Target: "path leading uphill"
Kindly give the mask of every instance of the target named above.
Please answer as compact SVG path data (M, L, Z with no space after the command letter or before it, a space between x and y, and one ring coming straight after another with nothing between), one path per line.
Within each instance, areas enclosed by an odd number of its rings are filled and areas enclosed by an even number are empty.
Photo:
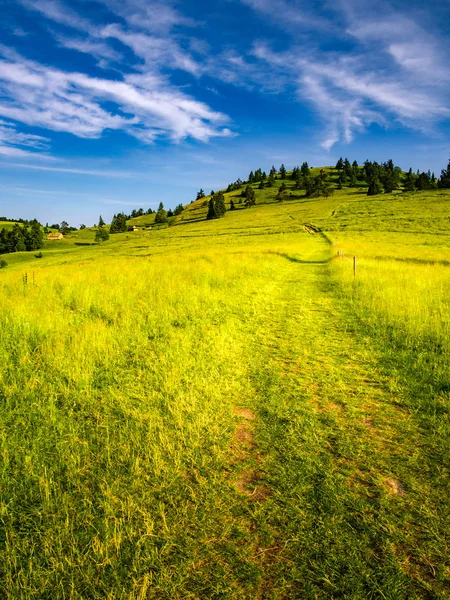
M256 598L426 598L449 597L437 574L445 548L443 532L436 531L436 508L426 479L428 467L426 441L412 415L404 406L394 374L382 369L378 363L381 353L372 340L362 334L345 304L337 299L329 273L329 244L317 235L316 249L307 256L279 254L278 276L255 317L258 323L249 323L247 335L257 332L249 348L248 365L255 395L248 415L237 412L237 446L241 442L242 454L235 467L237 491L248 506L249 529L254 539L254 561L260 570Z

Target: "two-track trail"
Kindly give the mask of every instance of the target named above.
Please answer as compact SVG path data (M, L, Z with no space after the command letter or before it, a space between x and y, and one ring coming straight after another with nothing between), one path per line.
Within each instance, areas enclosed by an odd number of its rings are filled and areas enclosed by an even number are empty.
M426 436L402 402L402 391L392 374L381 368L378 361L382 350L358 329L358 324L343 301L336 298L329 272L329 244L317 235L315 248L307 254L278 254L277 274L251 322L247 323L249 377L254 393L247 411L236 405L236 433L233 445L235 487L247 509L249 542L254 548L254 562L259 568L258 583L251 598L427 598L448 597L437 576L445 550L445 522L440 532L435 529L436 511L427 475L429 467Z

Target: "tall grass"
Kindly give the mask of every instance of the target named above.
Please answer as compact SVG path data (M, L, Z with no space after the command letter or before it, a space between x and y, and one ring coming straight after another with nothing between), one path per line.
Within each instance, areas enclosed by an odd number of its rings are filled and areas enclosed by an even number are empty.
M447 514L448 419L449 295L448 237L443 225L446 215L440 195L431 196L432 211L425 200L421 219L415 199L386 198L379 208L359 194L344 190L328 200L295 198L282 204L272 202L277 191L264 190L263 204L251 210L238 210L213 223L203 221L205 208L195 203L171 228L114 236L102 246L91 245L94 233L87 230L57 246L47 245L39 262L27 254L11 255L11 265L0 273L1 310L0 315L0 595L10 598L215 598L448 597ZM262 502L252 502L235 491L239 466L234 409L248 406L257 414L253 442L248 444L245 467L259 474L269 491ZM307 234L302 224L311 222L323 228L335 246L330 247L324 236ZM359 259L356 281L349 260L330 259L338 249ZM413 223L406 233L401 218Z

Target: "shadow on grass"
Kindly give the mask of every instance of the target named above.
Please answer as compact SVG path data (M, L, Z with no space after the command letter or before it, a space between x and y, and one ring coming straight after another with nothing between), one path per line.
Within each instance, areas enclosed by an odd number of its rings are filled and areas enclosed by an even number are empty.
M279 256L291 262L299 264L320 265L320 264L324 265L330 263L333 257L323 260L304 260L291 256L287 254L274 251L269 251L266 253Z
M95 242L75 242L74 245L77 246L91 246L96 245Z

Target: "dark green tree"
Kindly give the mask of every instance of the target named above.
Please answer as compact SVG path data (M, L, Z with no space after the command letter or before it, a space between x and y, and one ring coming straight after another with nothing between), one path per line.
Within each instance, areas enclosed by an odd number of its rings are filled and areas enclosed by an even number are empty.
M438 183L438 187L442 189L450 189L450 159L448 163L447 169L443 169L441 172L441 175Z
M248 208L255 205L256 203L256 197L254 189L249 185L248 185L245 191L245 206Z
M118 233L122 233L127 231L127 217L123 212L118 214L114 214L110 227L110 234Z
M300 170L303 177L308 177L310 174L310 169L308 164L306 161L302 163Z
M267 183L267 187L273 187L275 182L275 174L271 171L268 178Z
M404 184L404 191L412 192L415 191L415 177L412 171L411 167L405 177Z
M225 200L222 192L219 192L213 195L209 201L208 205L207 220L216 219L224 216L226 212Z
M102 226L103 227L98 227L95 237L95 241L99 243L103 242L108 240L110 236L106 229Z
M282 164L279 170L280 175L280 179L284 180L286 177L286 169L284 165L285 164Z
M351 165L348 159L349 158L345 158L343 166L343 171L346 177L349 178L351 175Z
M160 202L155 218L155 223L160 224L166 223L168 220L167 212L164 208L164 206L162 202ZM201 197L202 198L204 197L204 193ZM203 192L203 189L199 191Z
M426 190L431 189L432 185L431 184L431 174L425 173L427 172L424 172L420 173L416 180L415 185L417 190Z
M370 180L369 182L367 195L370 196L381 194L383 191L383 186L378 176L379 175L374 175Z
M66 221L62 221L60 225L60 230L63 235L67 235L68 234L70 230L69 225Z
M198 193L197 194L196 200L198 200L205 197L205 193L204 193L203 189L200 189Z
M98 225L98 227L102 227L106 224L105 223L101 215L100 214Z
M343 170L344 164L342 157L340 157L336 164L336 167L334 167L338 170Z

